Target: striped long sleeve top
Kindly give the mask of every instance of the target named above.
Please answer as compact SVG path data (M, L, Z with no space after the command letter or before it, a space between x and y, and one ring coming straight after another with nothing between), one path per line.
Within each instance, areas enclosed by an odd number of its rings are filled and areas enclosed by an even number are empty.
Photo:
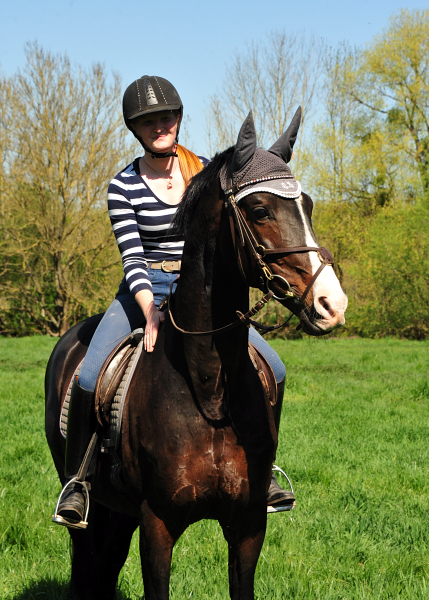
M108 210L112 226L121 255L126 281L131 292L135 295L138 291L152 288L147 273L148 262L156 262L166 260L180 260L182 256L184 240L173 234L170 230L170 224L179 205L171 206L159 199L151 190L138 173L138 158L112 179L108 188ZM208 160L199 156L202 163L206 165Z

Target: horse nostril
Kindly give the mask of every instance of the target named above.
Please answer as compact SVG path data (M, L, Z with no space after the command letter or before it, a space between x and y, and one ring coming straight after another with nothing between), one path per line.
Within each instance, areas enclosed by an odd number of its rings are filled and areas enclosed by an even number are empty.
M332 317L334 316L335 312L332 308L328 301L329 300L325 297L319 297L318 300L319 303L322 308Z

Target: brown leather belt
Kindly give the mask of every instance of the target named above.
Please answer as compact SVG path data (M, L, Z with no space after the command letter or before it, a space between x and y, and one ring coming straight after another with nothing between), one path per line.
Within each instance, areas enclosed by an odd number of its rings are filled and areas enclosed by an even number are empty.
M153 262L149 263L148 267L152 269L161 270L167 273L179 273L181 266L181 260L175 260L177 261L169 260L159 262Z

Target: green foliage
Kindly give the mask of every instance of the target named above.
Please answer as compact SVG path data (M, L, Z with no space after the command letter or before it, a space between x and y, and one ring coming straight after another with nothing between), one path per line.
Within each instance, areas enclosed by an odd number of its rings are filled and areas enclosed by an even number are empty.
M350 302L342 335L380 336L391 335L419 339L429 337L428 277L429 135L429 9L400 11L392 16L389 26L364 49L351 50L344 44L327 54L323 47L294 34L274 33L266 45L250 44L246 55L235 55L227 70L239 87L224 86L233 113L224 113L220 98L211 98L210 121L215 130L214 146L223 148L235 139L235 119L241 120L253 108L261 140L276 139L286 126L297 102L302 103L306 123L319 86L321 66L324 62L324 115L307 139L307 151L298 153L299 163L291 163L315 201L314 222L318 242L332 250L339 279L348 293ZM128 153L120 113L119 80L115 78L109 87L104 69L98 64L88 71L72 67L66 56L55 56L32 43L27 48L28 61L24 72L0 81L0 333L18 335L41 332L56 335L86 316L103 310L113 295L121 274L120 260L103 206L107 181L125 161ZM290 313L273 301L256 319L270 325L283 322ZM295 316L287 328L271 336L300 338ZM252 304L260 297L259 291L251 291ZM296 146L301 146L304 127ZM301 58L293 60L298 47Z
M428 279L429 221L427 173L429 140L429 10L404 10L392 17L390 26L364 50L351 51L344 46L326 58L326 78L325 119L314 128L314 145L305 157L306 181L316 200L314 223L319 242L333 252L339 277L349 296L346 334L369 336L394 335L422 340L429 336Z
M354 261L350 266L350 276L352 280L351 294L354 298L354 305L350 319L352 323L350 330L360 334L374 336L394 334L415 339L423 339L429 337L429 316L427 300L429 296L429 275L427 269L429 250L429 208L422 203L394 208L390 207L380 212L370 225L361 248L361 261Z
M330 248L337 261L337 271L349 297L349 306L347 313L346 329L342 334L375 337L391 335L414 339L424 339L429 337L429 313L427 300L429 293L429 279L427 267L429 252L429 207L425 202L380 208L370 217L363 215L355 204L330 202L317 204L315 210L315 229L319 234L319 243Z
M268 516L267 532L256 574L256 599L327 600L427 600L429 589L429 567L427 506L429 498L429 454L427 442L427 402L429 398L429 342L388 339L273 341L272 344L285 362L288 373L277 461L291 477L297 497L295 512ZM47 336L17 339L0 339L0 375L3 443L0 452L0 594L3 600L66 599L70 567L70 549L66 530L50 522L60 485L43 434L43 369L55 341ZM216 522L204 521L189 528L176 545L173 557L171 598L227 599L227 545ZM137 600L143 593L136 533L120 582L119 600Z
M101 310L112 296L120 278L119 257L105 207L108 181L125 161L129 150L120 112L120 83L118 77L108 78L103 66L95 65L87 71L72 67L67 56L55 55L45 51L36 44L29 44L26 49L27 63L23 72L1 82L0 112L6 116L7 129L0 128L0 150L2 161L0 173L0 256L2 266L0 284L3 299L0 308L0 332L11 334L41 332L56 335L64 333L70 326L87 315Z
M357 101L367 105L368 109L387 114L386 122L393 133L397 148L404 155L410 156L414 167L418 173L423 191L427 191L429 183L428 156L429 123L428 119L429 103L429 10L425 9L415 11L403 10L392 16L389 28L375 38L373 42L362 55L360 68L358 74L361 79L358 90L354 93Z

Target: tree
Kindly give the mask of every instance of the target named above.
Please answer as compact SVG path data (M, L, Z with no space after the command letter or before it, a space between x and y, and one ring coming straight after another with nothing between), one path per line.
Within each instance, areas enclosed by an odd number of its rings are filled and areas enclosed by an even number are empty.
M308 145L303 157L303 170L310 189L317 190L317 200L355 203L365 213L370 214L378 207L395 201L404 190L404 179L411 183L408 173L410 165L405 165L396 143L396 135L378 113L369 113L354 97L351 87L351 79L358 79L356 74L360 58L359 51L352 52L346 46L342 46L335 52L327 55L325 62L325 83L324 87L325 119L313 127L312 145Z
M345 45L328 57L325 63L325 119L314 130L314 145L306 159L306 174L311 186L318 191L322 199L359 202L365 212L388 203L411 201L428 190L429 126L429 10L404 11L392 17L390 27L373 41L365 50L350 51Z
M296 108L300 104L303 110L302 123L300 134L302 138L306 122L310 117L322 70L322 59L324 52L324 43L312 37L307 39L301 34L287 34L283 32L275 32L270 35L265 43L252 42L243 54L237 53L232 59L227 67L221 95L217 94L210 99L207 115L208 133L210 152L224 149L235 142L239 127L249 111L253 112L260 147L270 145L285 131Z
M349 294L349 325L351 332L363 335L382 335L391 334L419 338L429 336L429 318L426 300L428 285L424 263L427 256L427 237L424 233L428 216L425 206L429 197L428 179L429 97L429 10L403 11L392 17L389 27L363 50L351 50L343 46L328 56L325 63L325 119L314 128L313 144L304 157L305 167L303 171L310 190L314 190L316 202L314 216L316 232L320 242L332 250L343 282Z
M105 208L105 199L108 181L123 164L130 150L125 141L125 130L120 113L120 81L115 75L110 83L103 67L97 63L88 71L72 67L67 56L54 55L31 43L26 49L27 65L24 71L2 85L7 89L7 101L3 93L1 107L11 128L3 155L8 154L8 161L3 160L2 208L3 212L1 253L4 264L0 286L4 300L1 323L3 329L25 332L38 331L56 335L64 333L76 320L101 307L112 294L112 269L120 272L119 259Z
M395 135L395 140L404 156L413 162L419 173L421 185L425 192L429 190L429 9L413 10L403 10L398 14L392 16L390 26L387 30L375 38L374 42L363 52L355 75L352 79L350 92L355 101L368 110L368 114L379 114L384 117L386 125Z

